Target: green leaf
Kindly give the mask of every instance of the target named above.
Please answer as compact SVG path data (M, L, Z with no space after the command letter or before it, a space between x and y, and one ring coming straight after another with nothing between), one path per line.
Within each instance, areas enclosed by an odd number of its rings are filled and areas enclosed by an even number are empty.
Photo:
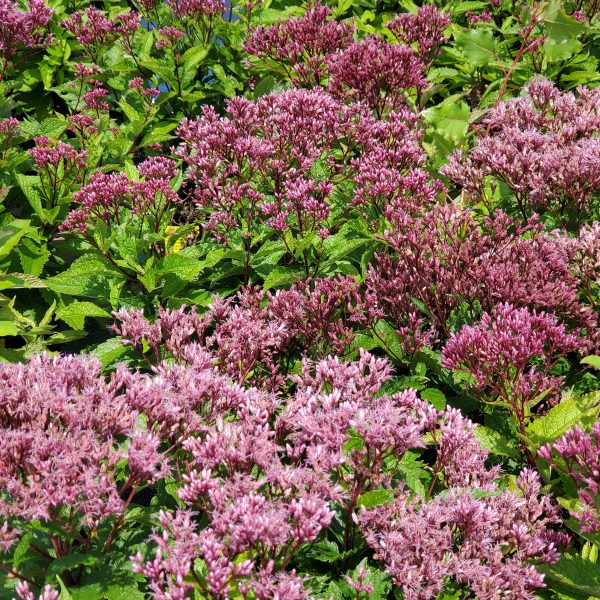
M116 572L110 568L106 568L87 577L79 587L71 589L72 600L144 600L145 596L139 589L131 572Z
M15 336L19 335L19 329L14 321L0 320L0 337Z
M375 330L386 352L394 359L401 360L404 355L402 347L402 340L393 326L383 320L379 320L375 326Z
M75 301L56 310L56 317L62 320L72 328L78 330L84 329L84 325L85 317L97 317L110 318L111 316L107 311L90 302L82 301Z
M43 206L43 201L40 192L37 190L41 179L37 176L29 176L21 174L17 174L16 179L19 186L35 213L42 222L43 223L47 223L48 216L46 211Z
M444 410L446 406L446 398L443 392L436 388L426 388L420 392L421 398L429 402L438 410Z
M158 276L174 275L187 282L192 281L199 273L202 265L198 259L186 255L182 253L169 254L158 261L155 270Z
M106 297L108 289L108 281L112 279L125 280L124 275L99 254L89 253L75 260L67 270L55 276L45 280L47 287L56 292L71 295L78 295L96 297Z
M52 577L58 575L60 576L64 572L80 566L80 565L87 566L92 566L98 564L101 560L99 557L75 552L53 560L49 565L47 571L47 576Z
M301 273L294 269L283 267L277 267L264 279L263 289L266 291L275 287L281 287L295 283L301 277Z
M53 117L42 120L42 122L33 121L24 121L20 126L20 130L23 135L29 138L44 136L56 139L65 131L67 125L66 120L54 117Z
M372 490L365 493L360 496L357 502L357 506L361 507L369 508L392 502L394 498L394 490L390 489L380 489L376 490Z
M410 490L416 494L425 495L425 489L424 483L430 481L431 477L430 472L425 469L425 463L418 458L417 452L407 451L398 464L398 471L401 476Z
M23 273L8 273L6 274L0 274L0 290L11 289L31 289L36 288L41 289L47 287L45 283L37 277Z
M596 369L600 369L600 356L594 355L584 357L581 361L582 364L586 364L591 366Z
M545 583L553 590L575 599L587 600L589 597L596 598L600 597L600 565L573 554L564 554L556 564L539 566L538 569L545 574Z
M66 586L62 580L58 575L56 578L59 584L60 589L60 593L59 600L73 600L73 599Z
M321 562L332 563L336 561L340 558L340 554L338 546L333 541L324 540L311 544L307 552L308 556Z
M105 368L113 363L126 353L129 348L117 338L112 338L95 347L91 352L91 354L97 357Z
M16 219L0 229L0 259L5 258L18 243L21 238L31 230L29 220Z
M600 392L594 392L581 396L568 396L557 405L550 409L547 414L534 420L526 429L526 433L528 440L536 449L559 438L576 424L586 425L593 421L599 410Z
M46 247L38 245L31 239L25 238L21 243L18 249L19 256L22 267L25 273L36 277L41 274L44 266L50 257L50 253Z
M436 106L423 111L423 113L428 122L442 135L446 138L455 141L461 141L466 135L469 127L470 109L467 103L458 96L454 95L447 98L440 104Z
M496 43L493 34L486 29L470 29L465 31L461 31L454 34L456 46L466 58L470 64L476 67L483 67L489 64L495 60Z
M577 39L587 28L585 24L579 22L574 18L566 14L561 0L552 0L549 4L543 16L543 20L546 30L546 34L543 48L547 59L552 62L557 62L565 60L571 57L581 49L582 45Z
M181 58L181 62L183 66L181 70L181 84L183 88L187 87L194 81L198 67L206 57L210 49L208 45L202 47L198 46L192 47L185 51Z
M490 428L483 425L476 425L475 434L482 448L500 456L518 456L518 450L511 444L509 439L508 439L500 433Z
M13 552L12 557L12 565L14 569L18 569L23 560L25 559L30 546L30 543L33 538L33 532L28 530L22 537L19 541Z

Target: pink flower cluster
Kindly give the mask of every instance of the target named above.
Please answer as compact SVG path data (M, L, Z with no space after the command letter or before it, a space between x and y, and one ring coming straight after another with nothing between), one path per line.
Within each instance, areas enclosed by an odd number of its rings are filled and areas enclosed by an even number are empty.
M56 171L61 167L65 172L77 168L83 169L87 166L85 160L86 156L86 152L79 152L70 145L61 141L53 140L45 136L41 136L34 139L35 145L29 152L33 159L37 169L42 170L51 170Z
M425 4L418 8L416 14L410 13L401 13L385 24L387 28L395 34L398 39L406 44L416 45L418 56L427 67L438 56L441 47L447 40L443 32L451 23L449 14L440 11L435 5Z
M0 508L3 515L25 520L39 520L56 523L66 538L78 527L96 528L101 520L123 513L125 503L121 496L121 490L149 481L148 467L163 461L152 445L146 447L138 441L133 443L130 453L143 453L147 462L144 472L131 469L136 462L130 461L129 479L119 488L115 472L117 462L127 455L117 442L117 437L134 435L137 413L130 408L124 395L120 393L121 377L118 372L107 383L102 376L100 362L85 356L60 356L53 359L40 354L27 364L4 365L0 367L0 458L0 488L2 492ZM56 539L55 550L59 556L66 550L61 537ZM62 507L68 507L70 512L61 511ZM161 464L159 472L165 472Z
M548 444L538 451L538 455L550 463L561 475L566 476L574 483L578 490L580 507L571 511L580 522L582 532L595 533L600 532L600 422L596 422L587 434L578 424L553 444Z
M390 226L383 236L391 252L379 255L367 274L365 285L371 315L375 317L391 317L398 327L408 327L411 313L414 325L421 329L424 316L429 321L426 339L447 338L450 333L451 318L464 302L471 311L479 306L491 311L498 303L507 302L517 306L547 310L575 326L587 327L592 341L597 331L597 315L578 298L579 281L571 272L572 252L562 238L546 232L536 219L530 219L524 227L500 211L478 223L470 210L451 205L438 204L430 208L412 207L408 204L402 209L397 206L388 211Z
M38 47L48 45L52 40L52 36L45 31L54 13L42 0L28 0L28 10L22 10L19 4L11 0L1 0L0 5L0 55L2 59L2 64L0 76L0 81L4 78L9 62L13 60L14 55L20 51L27 49L32 50Z
M498 304L490 314L485 313L477 325L463 327L459 332L452 335L442 352L442 363L445 367L466 372L474 379L474 388L483 400L501 405L507 408L521 433L525 432L525 426L529 417L540 405L553 402L563 382L562 377L552 375L552 368L568 353L577 351L583 344L579 336L567 332L566 327L558 322L555 316L522 308L516 308L508 304Z
M308 8L303 16L289 19L268 27L258 27L243 47L248 53L257 57L269 68L290 80L295 86L310 87L323 85L336 98L345 102L361 102L373 109L379 118L404 107L411 92L427 87L423 72L423 62L431 61L444 38L441 31L449 24L449 18L434 7L422 7L416 16L410 14L400 15L387 25L403 44L392 44L375 35L368 35L358 41L353 40L353 27L347 23L340 23L330 18L331 11L318 2ZM415 41L419 55L410 46Z
M65 28L74 34L77 40L84 48L88 56L97 61L101 48L109 43L119 39L126 45L130 45L131 38L139 26L139 15L134 12L123 13L116 15L114 19L107 18L106 13L90 5L83 11L74 12L61 23Z
M562 540L546 527L557 520L549 498L540 498L537 479L525 471L517 481L522 493L501 491L496 481L500 470L484 466L487 456L474 438L474 425L453 408L439 412L410 389L387 397L379 392L391 375L391 364L362 350L354 363L330 357L314 362L305 360L284 406L280 393L235 382L216 367L222 361L190 338L204 319L183 311L162 312L159 326L143 323L140 315L127 315L121 329L138 346L142 335L150 345L157 345L164 329L172 338L171 348L185 356L185 365L161 360L147 376L121 367L106 381L98 361L87 357L38 357L26 365L0 366L0 459L1 513L14 519L40 519L54 524L58 532L50 538L57 556L67 555L74 532L88 537L110 518L116 528L136 489L174 474L182 509L158 514L159 528L152 537L154 556L148 559L139 553L132 557L134 571L146 575L155 599L187 598L193 589L214 597L235 593L261 598L308 598L304 583L291 566L295 556L338 517L344 527L344 545L361 532L408 597L427 598L450 578L491 595L512 585L525 593L542 585L542 580L528 560L555 561L555 543ZM429 491L410 494L385 465L432 444L436 457ZM395 496L394 503L359 512L360 497L382 487ZM230 330L217 333L222 322L234 317L235 309L224 302L213 306L214 336L235 334ZM1 531L3 546L10 548L19 533L5 524ZM241 302L258 310L255 297L247 293ZM22 583L20 597L29 598L30 590ZM423 583L429 572L442 576ZM102 541L104 549L113 540L112 535ZM421 561L425 549L432 554ZM42 598L53 598L51 589Z
M310 6L302 17L291 18L268 27L260 26L244 41L244 50L264 62L271 68L277 69L299 87L311 87L320 84L327 74L326 61L327 56L350 45L353 40L353 29L350 24L340 23L330 18L331 10L319 1Z
M99 171L91 175L89 182L73 195L80 207L71 211L61 226L61 230L78 232L85 235L89 224L96 219L120 224L124 209L142 218L151 217L154 224L160 223L163 215L179 199L169 183L177 171L175 162L165 157L150 157L137 166L142 180L132 180L124 173L104 173Z
M256 389L233 388L227 397L237 399L228 403L214 387L210 392L211 403L201 400L206 384L197 385L201 373L214 374L209 356L189 366L193 380L183 368L161 368L157 375L171 381L181 397L194 391L198 406L203 408L181 443L185 452L179 495L186 508L173 513L160 513L160 529L151 537L157 549L149 561L139 553L132 558L135 571L147 575L155 599L186 598L194 587L206 595L251 594L258 598L308 598L302 582L289 567L293 556L332 522L335 502L342 502L346 519L346 539L355 534L355 523L408 597L430 598L452 577L476 591L485 590L491 595L515 584L529 599L531 591L543 585L542 578L528 562L532 557L547 563L557 560L555 542L564 541L547 527L557 521L556 510L547 497L539 498L539 483L533 473L523 472L517 483L522 493L499 490L496 483L498 468L485 468L486 453L476 443L473 424L453 408L440 413L410 390L389 397L377 394L390 375L390 364L363 351L358 361L345 363L331 357L313 364L305 362L302 373L294 379L297 388L281 412L278 397ZM408 450L424 448L426 432L436 451L435 476L426 499L397 488L395 503L356 514L357 502L363 493L391 485L391 476L381 468L391 457L400 460ZM448 491L430 498L441 473ZM206 527L201 528L196 517L199 511L209 519ZM147 399L149 394L139 391L137 398Z
M194 185L194 197L208 229L219 239L225 239L236 229L249 239L256 224L262 221L278 233L290 230L299 237L311 231L327 236L327 222L335 198L334 187L356 178L356 203L366 205L390 192L400 199L413 192L431 198L426 176L420 169L424 154L417 144L419 132L414 126L415 121L410 112L392 113L388 121L377 121L362 104L345 105L318 88L310 91L296 89L262 97L253 102L243 98L234 98L228 105L229 116L221 119L212 108L205 108L203 116L193 121L185 120L178 131L184 143L178 148L178 154L189 166L188 177Z
M360 527L369 545L374 549L376 558L384 562L395 584L401 587L407 600L424 600L434 598L451 582L463 586L479 598L536 598L535 590L544 587L543 578L530 563L531 559L552 563L558 560L558 546L568 541L565 537L552 531L551 524L559 522L556 507L552 506L547 496L541 495L541 484L535 471L524 470L516 480L516 491L493 489L484 494L476 488L467 489L451 485L446 494L439 494L429 501L422 498L411 499L408 494L400 493L393 503L366 511L359 516Z
M118 320L113 329L122 339L140 352L146 343L157 362L167 358L166 352L182 364L188 364L196 359L200 347L218 358L219 369L240 384L249 383L276 389L283 381L288 360L296 354L320 358L331 352L342 353L353 338L351 323L363 320L358 308L361 303L356 280L350 277L341 277L302 281L285 290L265 294L257 290L247 289L226 300L215 298L206 315L198 316L195 311L182 308L170 311L159 307L159 316L153 324L145 319L142 311L120 309L115 315Z
M373 109L378 118L384 117L387 113L397 111L405 106L408 92L414 89L424 89L427 85L423 73L422 63L409 46L389 44L377 36L367 36L361 40L353 43L347 48L331 55L328 60L330 76L328 90L333 96L346 102L361 101Z
M486 187L491 176L493 183L502 182L510 188L524 219L532 210L552 210L566 226L572 218L578 227L600 189L600 139L597 134L600 127L600 90L580 88L577 96L571 92L563 93L548 80L536 79L527 86L525 97L499 103L486 118L489 135L480 137L476 146L464 157L457 151L441 172L460 186L477 201L486 200L487 194Z

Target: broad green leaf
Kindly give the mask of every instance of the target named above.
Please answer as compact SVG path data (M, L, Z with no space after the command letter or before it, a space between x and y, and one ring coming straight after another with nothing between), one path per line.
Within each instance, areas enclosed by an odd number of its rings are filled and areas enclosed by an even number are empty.
M425 495L425 484L428 484L431 479L431 473L425 469L425 463L417 457L419 456L416 452L408 451L404 455L398 465L398 471L401 476L410 490L416 494Z
M192 47L185 51L180 61L182 65L181 74L181 84L183 88L187 87L192 83L197 71L198 67L206 57L210 49L211 48L207 45L201 47L197 46Z
M483 425L476 425L475 434L482 448L491 452L496 455L503 456L516 456L518 451L511 442L510 440L500 433L490 428Z
M59 600L73 600L73 599L68 589L60 577L61 576L57 576L56 578L59 584L60 589L60 593Z
M30 231L30 221L28 220L16 219L0 229L0 259L8 256L11 251L18 243L21 238Z
M20 127L21 133L28 138L32 138L40 136L44 136L56 139L64 132L67 126L66 120L55 117L51 117L40 122L32 120L23 122Z
M199 273L202 265L200 261L181 252L182 253L171 254L166 256L159 260L155 268L156 273L160 276L175 275L183 280L187 282L192 281Z
M443 392L436 388L426 388L420 392L421 398L429 402L438 410L444 410L446 406L446 398Z
M22 241L18 249L19 256L23 271L27 274L37 277L42 273L44 265L45 265L50 257L50 253L46 247L41 245L36 244L33 240L26 238L22 240Z
M446 138L455 141L459 141L463 139L467 133L469 125L470 111L468 104L457 96L452 96L447 98L440 104L424 111L423 114L428 122L442 135Z
M594 355L584 357L581 361L582 364L586 364L591 366L596 369L600 369L600 356Z
M112 364L127 352L128 347L117 338L112 338L95 347L91 352L91 353L99 359L104 368Z
M578 21L574 18L566 14L561 0L551 0L543 16L543 20L546 30L546 34L543 48L546 56L552 62L562 61L568 59L580 50L582 46L581 42L576 38L586 31L586 25Z
M37 288L39 289L48 287L42 280L35 276L23 273L8 273L6 274L0 274L0 290L11 289L30 289Z
M20 565L26 558L31 542L33 538L33 531L27 531L21 538L16 546L12 552L12 565L14 569L18 569Z
M381 341L382 346L388 354L391 357L396 360L401 360L404 355L401 338L394 327L382 319L375 324L375 330L377 339Z
M281 287L288 286L296 282L303 275L295 269L283 267L277 267L264 279L263 289L266 291L275 287Z
M394 498L394 490L390 489L379 489L366 492L360 496L357 502L357 506L360 507L370 508L376 506L392 502Z
M87 554L74 552L62 557L56 559L51 562L48 567L47 574L48 577L59 576L66 571L81 566L92 566L98 564L101 560L99 557Z
M43 201L38 188L41 179L37 176L29 176L17 173L16 178L18 184L38 218L44 223L47 223L47 212L43 206Z
M84 326L85 317L97 317L110 318L111 316L107 311L90 302L84 301L75 301L56 310L56 317L62 320L72 328L78 330L82 330Z
M19 329L17 325L14 321L10 320L0 320L0 337L15 336L19 335Z
M600 598L600 564L594 563L574 554L564 554L557 563L552 565L542 565L537 568L545 575L545 583L553 590L567 595L571 598L585 600L591 597Z
M549 410L547 414L534 420L526 429L526 433L528 440L536 449L559 438L576 424L584 425L592 422L599 411L600 392L594 392L581 396L567 396L560 403Z
M465 31L461 31L454 34L456 46L474 67L483 67L489 64L495 60L496 44L493 33L485 29L470 29Z
M108 281L112 279L125 280L124 275L106 259L95 253L89 253L75 260L67 270L53 277L44 280L47 287L56 292L71 295L106 297L108 290Z
M338 546L334 542L325 540L314 543L310 546L307 552L308 556L322 562L330 563L334 562L340 558L340 554Z

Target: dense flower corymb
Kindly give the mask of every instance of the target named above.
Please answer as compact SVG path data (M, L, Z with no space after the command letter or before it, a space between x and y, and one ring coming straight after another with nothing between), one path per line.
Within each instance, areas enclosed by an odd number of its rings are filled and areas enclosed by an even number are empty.
M590 533L596 533L600 531L600 422L596 422L588 434L578 424L561 438L552 444L548 444L539 450L538 455L546 460L560 472L569 477L574 483L578 490L581 507L571 511L580 522L582 531Z
M479 138L477 144L464 159L458 151L451 158L449 164L442 169L443 173L462 187L477 200L485 200L488 175L505 183L513 193L523 218L527 218L532 210L552 210L566 226L572 217L578 227L600 191L600 140L597 135L600 128L600 91L580 88L577 96L571 92L563 93L549 81L538 79L528 85L524 97L500 103L486 118L490 134Z

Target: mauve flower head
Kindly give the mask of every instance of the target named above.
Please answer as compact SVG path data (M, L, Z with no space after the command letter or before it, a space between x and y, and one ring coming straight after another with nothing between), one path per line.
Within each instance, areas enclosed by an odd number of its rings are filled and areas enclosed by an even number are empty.
M156 43L156 49L172 48L176 47L179 41L183 39L187 35L177 27L169 26L167 27L163 27L158 30L159 38Z
M329 504L330 487L321 475L322 485L317 485L316 478L300 468L292 471L281 463L281 447L276 444L272 422L278 402L274 396L255 389L239 390L239 403L223 406L222 418L218 410L199 412L196 425L182 444L185 467L179 494L187 509L174 514L162 513L159 518L162 532L154 534L151 539L157 546L154 560L144 561L141 556L132 557L135 572L144 573L150 580L150 586L155 598L185 597L191 586L184 582L194 563L200 560L206 567L199 576L202 588L216 595L226 595L235 591L255 590L258 597L270 598L289 590L295 594L304 594L302 582L284 569L300 546L315 539L319 532L329 526L334 513ZM201 528L190 510L202 510L208 519L208 526ZM254 561L247 559L248 553L258 557ZM222 391L212 392L221 401ZM215 372L211 371L213 381L220 378ZM178 385L180 396L186 392Z
M194 196L200 213L206 216L205 227L219 239L225 239L233 231L242 231L243 235L252 228L259 215L276 231L303 231L320 229L328 217L331 185L327 178L318 180L312 175L313 164L335 149L341 136L351 134L354 111L342 106L321 90L293 90L262 97L253 102L242 98L233 98L228 105L229 117L219 119L212 108L205 109L203 116L193 121L184 121L178 132L184 141L177 152L189 166L189 178L195 184Z
M180 19L187 18L194 19L211 18L223 13L225 9L225 4L223 0L174 0L170 3L174 14Z
M113 437L128 433L136 417L119 391L119 375L107 382L102 378L100 362L83 356L51 358L40 354L27 364L3 365L0 369L0 422L2 429L0 448L1 462L0 483L3 493L1 502L3 514L25 519L52 520L61 506L71 506L82 524L93 525L99 520L121 512L122 504L114 479L113 468L121 456Z
M78 151L70 145L61 141L54 140L44 136L34 138L35 145L29 152L33 159L37 169L44 170L56 170L62 162L63 169L68 171L74 168L85 169L87 165L85 161L86 155L85 151Z
M355 178L356 189L353 203L365 211L370 204L382 205L402 203L411 195L426 203L442 189L421 170L425 155L418 145L421 132L416 126L416 117L406 107L389 114L387 121L378 121L363 104L344 105L319 88L310 91L298 89L263 96L254 102L241 97L230 100L227 117L219 118L213 108L205 108L203 116L192 121L184 120L178 132L183 141L176 153L188 166L187 177L194 186L194 197L205 228L219 241L227 241L231 235L249 236L259 222L265 223L280 235L289 230L301 237L311 231L327 236L330 207L340 202L336 187Z
M53 37L45 31L51 20L53 12L42 0L29 0L27 10L23 10L21 6L12 0L0 0L0 55L2 59L2 72L0 80L4 77L8 65L15 53L28 49L33 49L50 44Z
M494 308L491 314L485 313L476 325L463 327L458 333L452 334L442 353L442 364L446 367L467 372L473 377L476 391L489 401L499 401L509 409L517 422L522 424L531 411L542 402L547 403L555 400L563 378L552 375L552 367L564 356L579 349L581 345L580 337L572 333L552 315L523 308L516 308L508 304L501 304Z
M538 451L538 455L547 461L561 473L569 478L578 490L580 507L570 511L580 522L582 532L595 533L600 532L600 422L595 422L590 432L585 432L579 425L575 426L559 439L553 443L543 447Z
M108 97L108 91L100 81L92 80L88 83L92 85L91 89L84 93L81 98L84 104L86 110L105 111L105 112L109 110L109 106L105 99Z
M19 127L21 123L19 120L13 117L7 117L0 120L0 134L1 134L7 137L7 139L11 139L17 135L19 131Z
M79 113L75 113L69 117L67 129L79 137L84 138L98 134L98 128L96 127L95 120L91 116Z
M493 489L486 485L482 490L474 480L468 487L450 485L448 489L432 498L412 497L407 492L399 491L393 503L362 511L357 518L362 533L375 552L375 558L383 562L393 581L409 600L435 598L451 581L472 591L477 597L486 598L500 597L510 590L510 597L534 600L534 590L544 587L543 577L530 562L531 558L548 563L557 562L556 536L550 527L559 521L556 507L540 492L541 486L536 472L524 470L516 481L516 491Z
M71 14L67 19L63 20L62 25L74 34L78 42L82 44L88 51L91 56L95 54L89 49L94 49L113 40L115 36L115 23L106 16L106 13L94 7L90 6L83 11L78 11Z
M246 52L257 57L269 67L278 69L281 74L290 78L293 84L300 87L310 87L320 84L327 73L326 64L326 56L351 44L353 40L353 27L346 23L339 23L331 17L331 10L320 2L316 2L307 8L306 13L300 17L294 17L267 27L259 25L245 41L243 46Z
M142 179L132 180L124 173L105 173L97 171L91 175L88 182L72 196L79 207L70 211L60 228L65 231L72 231L85 235L90 224L96 219L119 222L122 212L126 211L142 218L148 216L159 222L166 210L179 200L170 183L176 172L175 162L165 157L150 157L137 165Z
M434 5L427 4L418 8L416 14L410 13L402 13L386 23L386 27L395 34L400 41L410 45L415 44L417 49L418 55L425 65L429 65L438 56L440 47L449 39L443 35L444 30L449 26L451 22L449 14L442 12Z
M596 89L579 88L576 95L572 92L562 92L547 80L535 79L527 86L523 97L499 103L485 118L490 134L479 138L477 145L464 158L458 150L441 172L463 188L476 200L486 199L486 184L489 179L502 181L511 189L524 220L532 209L553 211L566 227L572 219L579 226L591 203L597 196L600 189L600 140L597 133L600 127L600 91Z
M378 255L366 274L365 293L370 314L374 317L389 316L412 346L412 338L443 339L450 335L449 320L462 301L479 304L483 309L492 310L497 303L508 302L516 306L547 310L554 313L575 329L582 327L588 331L587 346L594 347L597 328L597 315L579 299L579 282L570 270L571 252L562 238L553 233L545 233L541 224L532 217L524 227L499 210L479 223L472 211L454 205L436 204L431 207L407 204L403 206L395 205L388 210L389 227L383 236L390 250L385 254ZM421 314L413 298L425 306L427 310Z
M353 339L352 324L364 322L357 280L353 277L340 277L300 281L286 290L265 294L256 289L246 288L234 297L224 300L215 297L207 312L200 317L193 308L188 310L185 306L174 310L159 308L157 320L151 322L145 318L142 311L122 309L114 314L118 320L113 329L125 343L142 352L145 343L156 362L170 356L183 365L197 361L197 356L210 352L217 360L219 370L241 384L250 384L276 389L282 384L289 358L297 354L320 358L332 351L343 352Z
M426 88L427 84L423 76L423 65L410 47L390 44L377 36L368 36L329 56L327 60L330 76L327 89L336 98L345 102L362 102L371 108L379 119L391 112L400 110L406 103L406 96L410 90Z

